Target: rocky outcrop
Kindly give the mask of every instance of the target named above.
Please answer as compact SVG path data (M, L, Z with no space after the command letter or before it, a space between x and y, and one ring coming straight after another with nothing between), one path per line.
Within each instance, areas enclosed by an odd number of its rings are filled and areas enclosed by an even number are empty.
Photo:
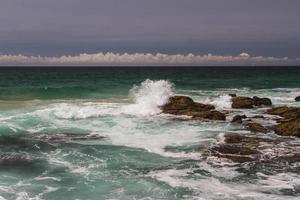
M284 122L283 122L275 126L275 132L280 135L287 136L293 136L300 137L300 118L296 118L298 119L294 119Z
M283 107L279 107L273 108L267 111L267 114L276 115L278 115L284 118L285 119L292 119L299 118L300 116L300 108L293 107L281 106Z
M225 114L222 113L218 111L212 110L214 111L209 111L199 112L195 113L192 117L194 119L201 119L218 120L222 120L222 121L226 120L226 118Z
M258 133L258 132L263 133L267 133L268 131L269 130L260 124L255 122L250 122L252 123L247 123L245 126L247 130L250 130L251 132Z
M256 96L255 96L252 98L254 102L254 105L259 107L260 106L270 106L272 105L272 101L268 98L260 98Z
M222 113L218 111L214 110L216 108L212 105L199 103L193 101L190 97L184 96L174 96L169 99L168 103L161 107L163 113L175 115L184 115L191 116L193 120L194 119L199 119L220 120L225 120L226 116Z
M204 157L211 157L211 156L219 158L226 159L233 162L240 163L250 162L269 163L295 163L300 161L300 153L298 148L294 145L290 145L296 141L292 138L272 138L260 137L257 135L247 135L236 133L226 133L224 136L224 141L212 146L207 150L203 154Z
M250 109L254 107L254 106L258 107L265 106L271 106L272 104L271 100L268 98L260 98L256 96L252 97L254 98L239 96L232 98L232 108L243 109Z
M295 136L300 137L300 108L283 106L284 107L281 107L273 108L267 111L268 114L274 115L278 115L282 117L284 119L278 120L279 124L274 127L275 133L285 136Z
M190 97L182 96L173 96L172 98L171 96L168 102L168 103L161 107L163 113L173 114L174 115L185 115L192 116L194 113L195 112L207 111L215 109L216 108L212 105L197 103L194 102Z
M300 96L297 96L295 99L295 101L299 102L300 100Z
M235 116L234 116L231 122L234 123L238 123L240 124L244 121L242 120L247 118L247 116L245 115L237 115Z
M243 97L239 96L237 97L233 97L232 100L232 108L243 109L249 109L253 108L254 104L254 103L253 99L248 97Z

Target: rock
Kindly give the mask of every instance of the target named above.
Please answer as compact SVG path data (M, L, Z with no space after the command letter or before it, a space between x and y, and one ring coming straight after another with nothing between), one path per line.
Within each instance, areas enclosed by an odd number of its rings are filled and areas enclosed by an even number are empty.
M218 111L205 111L203 112L198 112L193 114L192 119L201 119L218 120L222 120L222 121L226 120L226 118L225 114L222 113Z
M256 148L259 146L260 140L257 138L250 137L243 135L235 133L228 133L224 135L224 143L221 143L213 146L208 149L203 155L206 156L214 156L219 158L223 158L239 163L251 162L257 160L260 156L261 152Z
M260 154L260 152L246 147L243 147L238 145L224 144L220 144L222 145L217 145L211 148L210 151L210 155L212 155L221 158L225 158L231 160L231 161L241 163L253 161L255 160L255 156L253 155Z
M256 119L264 119L266 118L262 115L254 115L256 116L252 116L251 118Z
M226 133L223 140L219 143L208 148L202 155L207 158L213 156L218 158L222 158L238 163L252 162L253 163L269 163L272 165L282 162L285 163L287 162L292 163L300 162L300 153L297 145L294 138L290 138L278 137L273 138L251 134L251 135L240 134L236 133Z
M282 107L278 107L270 109L267 112L267 114L276 115L278 115L284 118L285 119L293 119L300 118L300 108L295 107L291 107L283 106Z
M283 122L275 126L275 133L276 133L283 136L293 136L300 137L300 118L296 118L298 119L293 119L286 122Z
M268 131L265 127L258 123L253 122L251 123L247 123L246 125L246 129L250 130L252 132L256 132L267 133Z
M300 153L291 153L291 154L278 157L278 159L276 160L283 161L290 163L300 162Z
M237 96L232 98L232 108L243 109L249 109L254 107L254 106L258 107L265 106L271 106L272 104L271 100L268 98L262 98L255 96L253 98L240 96Z
M255 96L252 98L254 102L255 107L256 106L271 106L272 104L271 100L268 98L260 98L256 96Z
M234 116L231 122L234 123L240 123L240 124L244 121L242 120L247 118L247 116L245 115L237 115L235 116Z
M232 108L243 109L248 109L253 108L254 104L254 102L252 98L247 97L243 97L239 96L240 97L233 97L232 100Z
M274 131L275 129L275 133L276 133L283 136L293 136L300 137L300 108L294 107L290 107L285 106L281 107L273 108L267 111L268 114L277 115L278 115L284 118L282 119L277 120L277 121L279 124L275 126Z
M297 96L295 99L295 101L299 102L300 100L300 96Z
M237 95L235 94L227 94L232 97L237 97Z
M172 96L174 97L170 97L169 102L163 106L161 108L163 113L171 114L176 115L184 115L193 116L195 113L200 112L212 110L215 108L213 105L206 104L196 103L189 97L183 96Z

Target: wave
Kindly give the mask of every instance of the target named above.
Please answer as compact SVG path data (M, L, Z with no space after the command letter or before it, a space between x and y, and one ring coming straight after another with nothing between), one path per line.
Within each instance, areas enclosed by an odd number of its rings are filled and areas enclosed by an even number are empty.
M149 115L153 115L161 112L160 108L159 107L167 103L169 98L169 97L173 95L173 84L168 81L164 80L153 81L148 79L143 82L142 82L140 86L135 86L130 90L130 94L134 101L134 104L126 106L123 108L123 112L127 114L137 115L141 115L145 116Z

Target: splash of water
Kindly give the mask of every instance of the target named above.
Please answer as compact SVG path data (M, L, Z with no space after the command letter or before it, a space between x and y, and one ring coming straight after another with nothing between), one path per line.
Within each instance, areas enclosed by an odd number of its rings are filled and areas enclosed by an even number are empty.
M130 94L134 101L134 104L124 107L124 113L129 114L136 115L140 115L144 116L153 115L160 113L161 111L159 107L167 103L169 98L169 97L173 95L173 84L168 81L164 80L161 80L155 81L147 79L138 86L134 86L130 91Z

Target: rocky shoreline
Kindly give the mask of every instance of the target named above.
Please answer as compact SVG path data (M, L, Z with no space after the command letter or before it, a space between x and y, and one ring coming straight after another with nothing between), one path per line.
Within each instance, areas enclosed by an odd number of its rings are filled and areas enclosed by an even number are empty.
M242 130L248 131L246 134L242 131L240 133L232 132L224 133L221 140L219 139L217 143L204 150L202 154L205 158L214 157L227 160L235 163L260 162L274 162L295 163L300 162L300 143L298 137L300 137L300 108L284 106L280 107L274 107L270 98L252 97L248 97L238 96L234 94L230 94L233 109L250 110L248 109L264 108L267 110L261 115L257 115L250 117L243 113L234 116L230 123L243 126ZM189 116L193 120L212 120L225 121L228 117L228 112L217 110L213 105L194 102L190 97L184 96L174 96L169 99L167 104L161 107L162 113L183 116ZM273 120L275 125L262 125L268 123L261 123L269 120ZM268 135L272 135L272 137L265 137ZM296 102L299 97L295 97Z

